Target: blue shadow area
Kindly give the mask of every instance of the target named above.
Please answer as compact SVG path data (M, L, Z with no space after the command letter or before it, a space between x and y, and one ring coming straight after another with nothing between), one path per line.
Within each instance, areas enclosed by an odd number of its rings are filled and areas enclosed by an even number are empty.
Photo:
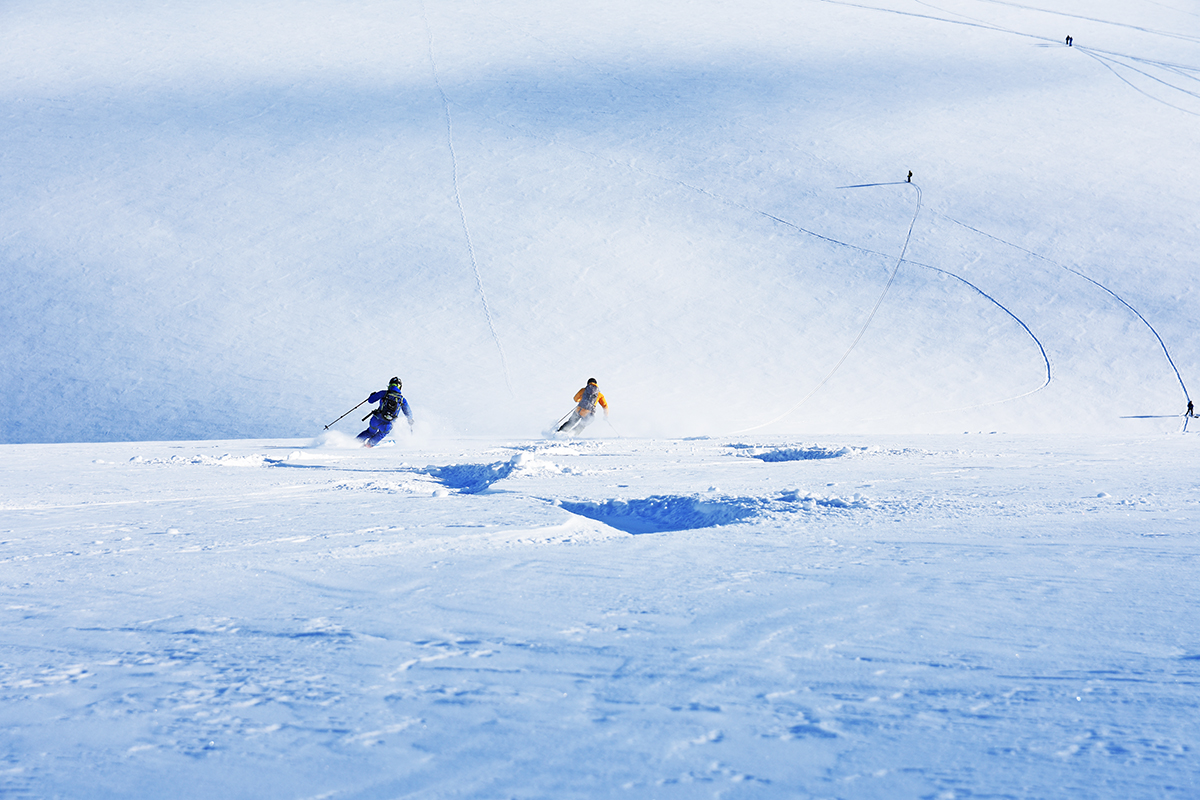
M653 496L643 499L627 500L609 500L601 503L589 502L561 502L561 507L569 512L595 520L631 534L640 534L687 530L734 523L757 515L762 507L760 502L750 498L727 498L707 500L686 496Z
M506 461L483 465L475 464L452 465L441 467L431 467L423 470L447 487L454 489L463 494L479 493L489 489L492 484L509 476L515 467L514 461Z

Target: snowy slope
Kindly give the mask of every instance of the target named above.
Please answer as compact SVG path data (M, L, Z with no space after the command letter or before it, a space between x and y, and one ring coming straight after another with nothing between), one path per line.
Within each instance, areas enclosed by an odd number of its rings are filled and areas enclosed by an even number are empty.
M0 619L0 796L19 798L658 798L1064 798L1155 800L1197 797L1200 474L1196 421L1178 417L1198 372L1195 131L1200 111L1200 11L1181 0L819 0L669 3L307 0L188 3L8 0L0 8ZM320 429L398 373L419 423L376 450L355 447L360 412ZM587 377L598 377L614 412L574 441L541 435Z
M1121 418L1178 413L1198 365L1194 189L1200 20L1185 4L946 2L591 3L583 7L523 1L500 3L221 2L215 5L8 2L0 12L2 281L0 441L34 442L309 435L397 373L430 431L535 436L589 376L599 377L625 434L688 435L744 431L1170 430L1177 422Z

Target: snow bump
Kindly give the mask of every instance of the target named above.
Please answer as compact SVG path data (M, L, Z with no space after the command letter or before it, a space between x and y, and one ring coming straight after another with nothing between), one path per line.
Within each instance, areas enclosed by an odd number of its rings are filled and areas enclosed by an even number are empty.
M467 464L428 468L424 471L448 488L457 490L460 494L473 494L482 492L490 488L492 484L510 476L516 466L516 458L505 462L497 462L490 464Z
M786 490L770 497L725 497L669 495L656 495L641 499L613 499L601 502L587 501L557 501L558 505L568 512L600 522L622 531L635 534L683 531L744 522L764 515L804 513L839 513L870 510L876 507L865 497L857 493L848 498L816 495L795 490Z
M778 462L827 459L842 457L857 452L864 452L869 448L861 447L829 447L817 445L787 448L764 447L742 444L732 444L728 447L741 451L739 455L756 458L765 462Z
M626 500L610 500L602 502L560 502L561 507L572 513L598 521L617 529L633 534L681 531L735 523L757 515L760 509L760 503L751 498L703 499L691 496L657 495L642 499Z

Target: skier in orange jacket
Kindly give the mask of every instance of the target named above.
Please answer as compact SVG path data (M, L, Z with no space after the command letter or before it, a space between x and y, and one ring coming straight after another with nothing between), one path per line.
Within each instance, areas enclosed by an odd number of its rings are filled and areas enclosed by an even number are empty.
M605 416L608 417L608 404L603 394L599 390L596 378L590 378L585 386L575 394L574 399L577 405L565 419L561 421L557 428L557 432L566 433L583 430L594 418L594 412L597 404L603 408Z

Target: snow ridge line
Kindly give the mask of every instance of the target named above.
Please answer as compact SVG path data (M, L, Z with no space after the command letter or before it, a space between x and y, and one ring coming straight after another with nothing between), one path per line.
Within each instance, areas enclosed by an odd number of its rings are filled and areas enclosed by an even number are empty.
M1177 366L1173 360L1165 343L1151 323L1134 307L1111 289L1090 277L1082 272L1057 262L1052 259L983 231L959 220L935 211L934 213L953 223L1000 243L1016 249L1061 268L1086 280L1110 295L1128 309L1144 323L1157 340L1180 385L1186 400L1190 402L1191 398Z
M476 281L476 286L491 336L497 348L506 385L511 396L515 397L505 354L491 311L466 216L460 190L458 161L454 150L452 119L449 100L440 82L433 46L433 34L428 18L425 3L421 0L420 4L422 19L427 36L428 55L434 84L441 100L446 126L447 144L451 162L453 192L469 258Z
M771 420L752 427L732 432L738 434L757 430L780 421L791 414L825 385L841 367L864 336L868 327L881 306L886 295L893 284L903 263L922 204L922 194L918 185L907 181L917 192L917 203L901 251L887 283L880 294L878 299L856 337L839 360L824 378L806 395L784 413ZM871 186L865 183L862 187Z

